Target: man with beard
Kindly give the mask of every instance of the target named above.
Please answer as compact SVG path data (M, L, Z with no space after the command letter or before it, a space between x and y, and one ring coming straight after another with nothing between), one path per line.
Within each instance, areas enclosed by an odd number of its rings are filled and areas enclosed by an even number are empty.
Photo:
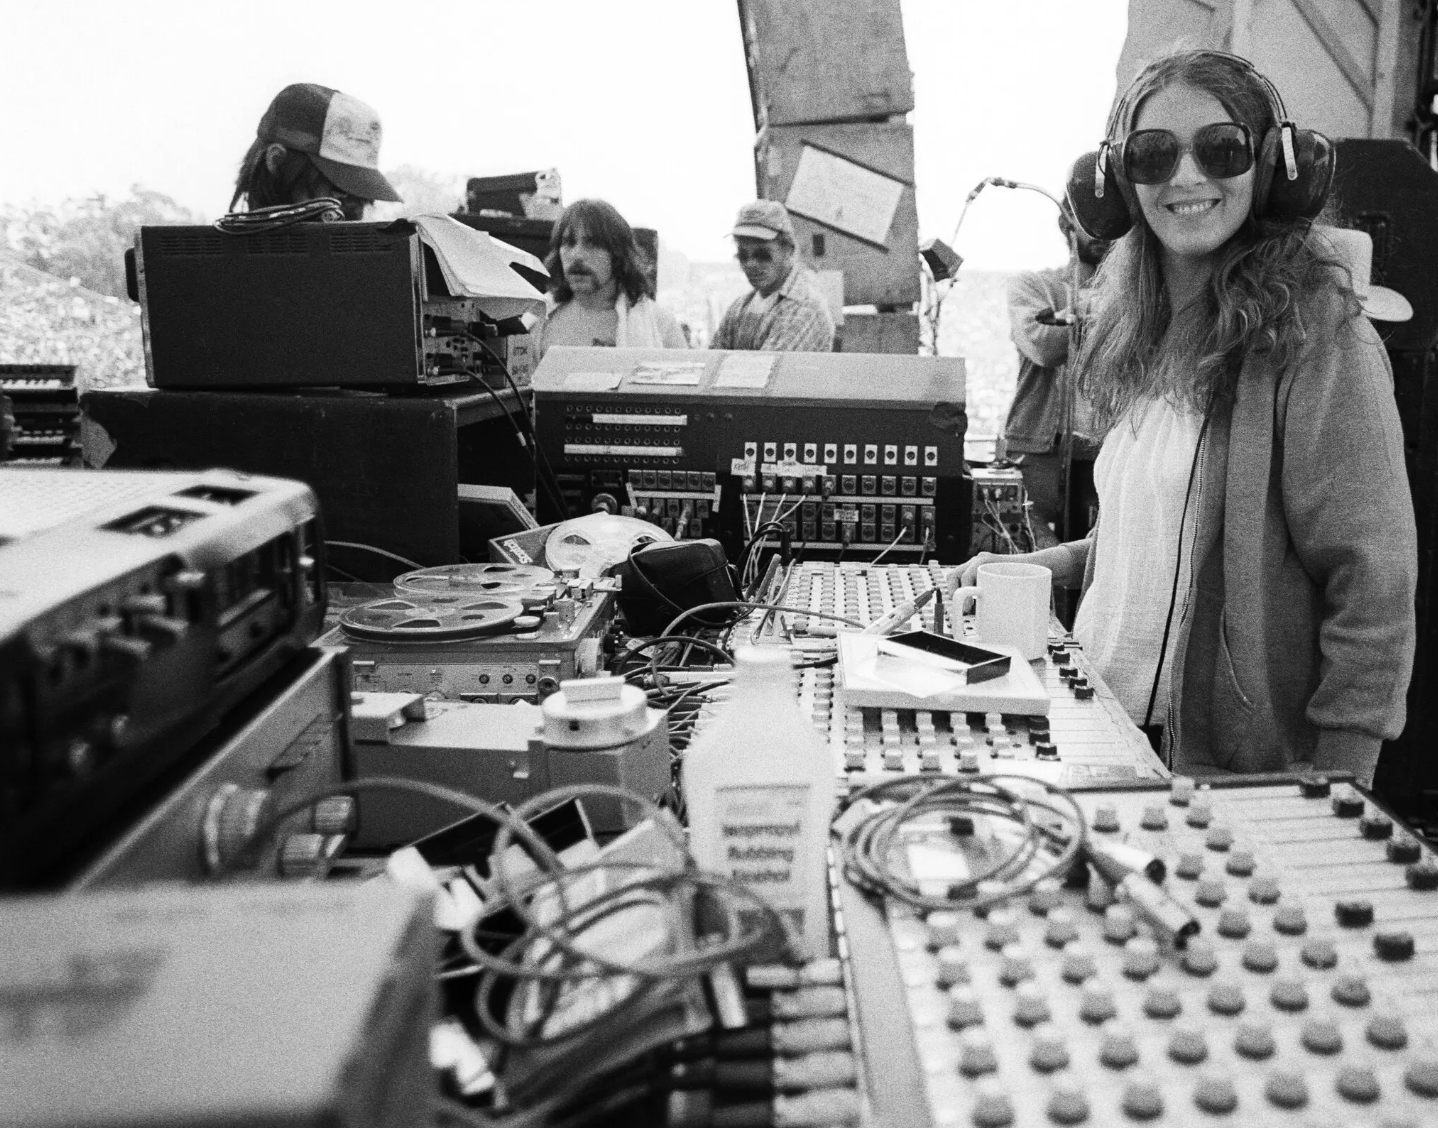
M584 199L569 206L555 223L545 264L551 276L550 311L543 333L543 349L555 345L588 347L655 348L687 348L687 341L674 315L654 300L654 289L645 270L646 260L629 224L613 206L602 200Z
M730 350L832 352L834 327L825 299L818 290L809 271L799 263L795 249L795 234L786 208L777 201L762 200L742 206L732 233L736 243L736 257L753 291L735 300L723 317L711 343L713 349Z

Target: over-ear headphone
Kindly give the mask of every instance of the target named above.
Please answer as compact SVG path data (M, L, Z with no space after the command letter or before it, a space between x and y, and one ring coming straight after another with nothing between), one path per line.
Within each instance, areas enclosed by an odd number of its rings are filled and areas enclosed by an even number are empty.
M1267 93L1273 123L1255 148L1252 216L1256 217L1314 218L1321 212L1329 194L1334 172L1335 150L1328 138L1315 130L1299 129L1290 118L1277 87L1248 60L1226 52L1202 51L1190 53L1224 59L1259 81ZM1105 138L1097 151L1082 154L1072 166L1067 185L1067 198L1079 223L1092 238L1115 241L1132 228L1139 206L1133 186L1124 175L1117 156L1118 137L1114 134L1125 122L1134 93L1160 60L1141 71L1114 106L1106 125Z

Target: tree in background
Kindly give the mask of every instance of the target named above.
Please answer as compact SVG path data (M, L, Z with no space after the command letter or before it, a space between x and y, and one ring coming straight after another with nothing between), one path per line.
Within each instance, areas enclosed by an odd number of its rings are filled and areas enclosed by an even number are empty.
M136 184L125 198L113 199L100 195L81 200L71 199L56 207L37 205L0 208L0 253L7 249L12 257L62 279L76 278L88 290L122 299L127 298L123 257L140 226L199 223L206 221L160 192Z

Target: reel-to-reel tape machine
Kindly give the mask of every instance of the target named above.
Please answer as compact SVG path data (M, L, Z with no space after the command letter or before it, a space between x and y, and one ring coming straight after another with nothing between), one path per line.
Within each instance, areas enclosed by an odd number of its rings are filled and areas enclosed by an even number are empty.
M434 699L505 703L521 700L537 702L557 689L561 680L592 676L599 671L603 638L614 616L614 594L589 580L567 579L541 566L491 563L450 565L409 572L394 579L394 595L349 607L339 615L339 624L321 641L350 647L356 690L419 693Z

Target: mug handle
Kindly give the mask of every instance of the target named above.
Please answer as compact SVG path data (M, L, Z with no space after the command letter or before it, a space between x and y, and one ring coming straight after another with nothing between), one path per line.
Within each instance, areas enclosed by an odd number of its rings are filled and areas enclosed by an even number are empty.
M982 593L982 589L977 586L957 586L949 593L948 600L950 605L953 609L954 614L961 615L966 613L966 604L971 598L976 604Z

